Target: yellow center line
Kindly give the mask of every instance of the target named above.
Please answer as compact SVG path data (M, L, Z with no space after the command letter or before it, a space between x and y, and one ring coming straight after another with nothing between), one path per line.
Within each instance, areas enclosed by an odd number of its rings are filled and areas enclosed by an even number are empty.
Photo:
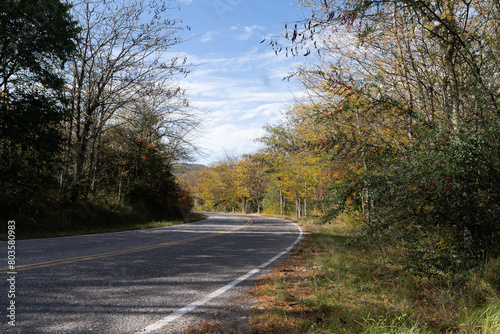
M63 264L91 260L119 255L127 254L149 250L161 248L196 241L234 232L247 227L252 224L252 220L247 217L247 223L232 229L203 236L194 237L192 238L169 242L153 245L141 247L118 251L76 257L29 264L16 266L14 271L8 268L10 267L0 268L0 274L2 274L15 271L15 272Z

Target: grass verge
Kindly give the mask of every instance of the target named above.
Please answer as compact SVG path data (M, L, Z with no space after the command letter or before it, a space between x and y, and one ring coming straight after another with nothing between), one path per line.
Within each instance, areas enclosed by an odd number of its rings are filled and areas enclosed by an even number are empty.
M301 221L309 233L305 241L289 255L288 261L277 266L271 274L258 282L252 293L259 301L258 307L254 309L251 324L251 333L398 333L455 333L500 334L500 299L497 290L487 277L498 277L498 260L488 269L475 273L469 280L453 285L441 280L417 277L401 270L394 260L398 257L398 251L389 247L381 248L365 244L354 237L357 232L345 224L319 225L311 221Z
M145 217L139 213L130 210L128 211L113 212L92 208L92 210L79 210L77 213L73 212L68 212L68 219L60 218L52 220L47 218L36 221L16 219L16 240L69 236L114 232L132 230L145 229L177 225L202 220L208 218L204 215L199 213L191 212L185 214L183 218L177 218L158 220ZM0 241L7 241L7 232L0 233ZM72 219L70 218L78 215L78 219ZM5 221L3 225L7 225Z

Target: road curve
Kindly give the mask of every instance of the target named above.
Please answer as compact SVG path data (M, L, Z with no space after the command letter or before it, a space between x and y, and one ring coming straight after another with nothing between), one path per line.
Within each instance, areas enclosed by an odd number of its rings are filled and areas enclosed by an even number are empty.
M300 238L301 232L298 226L285 220L253 216L209 214L209 219L189 224L153 229L71 237L16 241L16 267L13 272L7 265L7 242L0 242L0 316L0 333L149 333L163 331L170 322L191 312L211 299L217 297L268 265L292 247ZM11 301L15 301L15 322L12 321ZM8 296L14 290L15 298Z

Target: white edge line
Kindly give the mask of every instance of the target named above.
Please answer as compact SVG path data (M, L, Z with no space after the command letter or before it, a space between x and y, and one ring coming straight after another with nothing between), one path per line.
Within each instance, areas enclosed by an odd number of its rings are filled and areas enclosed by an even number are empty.
M169 323L201 306L224 293L239 284L268 266L290 251L299 243L303 236L303 230L298 224L292 223L297 226L299 230L299 235L292 245L291 245L284 251L275 256L257 268L252 270L246 274L242 276L223 287L209 294L203 298L192 303L174 312L162 319L146 327L142 330L134 334L149 334L165 326Z

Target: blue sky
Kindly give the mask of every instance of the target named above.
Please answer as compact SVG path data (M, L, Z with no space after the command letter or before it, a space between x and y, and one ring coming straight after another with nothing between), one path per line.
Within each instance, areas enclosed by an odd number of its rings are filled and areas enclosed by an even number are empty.
M283 54L276 56L268 42L260 43L266 35L278 35L282 33L286 22L298 21L303 17L302 10L293 0L179 0L181 9L178 15L192 29L182 35L188 40L177 46L179 53L188 57L188 61L194 65L190 74L180 82L181 86L186 88L191 105L207 113L207 118L201 130L202 135L195 141L207 155L195 158L197 163L209 164L222 158L226 152L233 156L254 152L259 146L253 140L264 134L262 127L267 123L274 124L279 122L285 109L301 91L297 82L281 80L286 76L300 63L304 63L305 59L288 57Z

